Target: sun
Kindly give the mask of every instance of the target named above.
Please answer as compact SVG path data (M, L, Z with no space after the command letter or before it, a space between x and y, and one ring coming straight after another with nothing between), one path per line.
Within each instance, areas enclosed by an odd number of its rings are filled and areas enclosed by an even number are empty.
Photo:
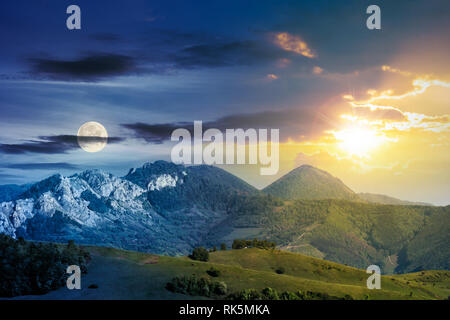
M368 157L370 153L383 143L384 137L372 129L361 127L351 127L333 133L335 137L338 141L338 147L350 155L355 155L361 157Z

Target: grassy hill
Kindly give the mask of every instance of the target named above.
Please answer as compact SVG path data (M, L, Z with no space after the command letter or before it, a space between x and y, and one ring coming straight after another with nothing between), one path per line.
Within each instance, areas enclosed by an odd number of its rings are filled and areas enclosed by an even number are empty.
M199 278L204 277L217 281L225 282L230 293L245 289L262 289L268 287L281 291L311 291L324 293L341 298L348 294L355 299L446 299L450 294L450 271L426 271L419 273L390 276L382 276L381 290L370 290L366 288L367 274L362 270L307 256L278 250L246 249L211 252L209 262L194 261L186 257L171 257L100 247L87 247L91 254L92 260L88 267L88 273L82 277L82 290L69 290L62 288L42 296L28 296L16 298L61 299L182 299L205 298L173 293L165 289L166 284L174 277L195 275ZM220 275L214 279L205 272L212 267L220 271ZM90 284L96 284L98 289L87 289ZM284 268L284 274L279 274L275 271Z

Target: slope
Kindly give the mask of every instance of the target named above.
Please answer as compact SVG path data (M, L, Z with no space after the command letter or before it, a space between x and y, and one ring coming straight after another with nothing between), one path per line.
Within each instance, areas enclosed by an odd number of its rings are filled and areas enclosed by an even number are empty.
M226 282L229 293L251 288L261 290L267 286L280 291L309 291L325 293L339 297L349 295L356 299L446 299L449 294L450 273L446 271L426 271L419 274L412 274L393 276L382 276L381 290L370 290L366 288L366 280L368 276L364 271L330 262L301 255L277 250L246 249L215 252L210 254L210 262L201 262L192 260L186 257L169 257L101 247L89 247L93 258L87 275L82 278L82 290L69 290L63 288L43 296L17 297L17 299L37 298L42 299L182 299L203 298L171 293L165 289L166 283L176 276L189 276L194 274L198 277L211 277L205 272L213 266L222 273L213 280ZM285 268L285 274L276 274L275 268ZM98 284L98 289L87 289L90 284Z
M383 204L402 205L417 205L432 206L432 204L425 203L421 202L415 202L402 200L392 197L385 195L380 194L364 193L358 193L357 195L363 200L367 201L367 202Z

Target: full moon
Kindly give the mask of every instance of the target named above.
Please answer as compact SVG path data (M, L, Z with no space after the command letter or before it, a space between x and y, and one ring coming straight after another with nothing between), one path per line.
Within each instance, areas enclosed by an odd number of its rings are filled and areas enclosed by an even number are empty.
M108 135L106 129L98 122L91 121L83 124L79 129L77 135L77 140L79 145L84 151L89 152L97 152L102 150L106 146L107 142Z

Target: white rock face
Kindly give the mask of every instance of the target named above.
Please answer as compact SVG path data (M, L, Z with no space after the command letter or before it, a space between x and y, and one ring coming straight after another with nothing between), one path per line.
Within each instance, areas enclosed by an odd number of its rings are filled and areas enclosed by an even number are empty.
M148 183L148 190L152 191L156 190L160 190L164 188L171 187L176 187L177 183L178 180L179 182L178 176L173 177L169 174L163 174L152 180ZM180 184L184 181L180 180Z
M144 215L150 217L148 209L144 209L142 201L138 197L143 194L145 190L131 182L100 171L86 171L80 174L69 177L64 177L59 175L49 178L53 184L50 190L41 192L38 185L32 198L22 199L0 203L0 232L16 238L16 229L23 225L26 220L38 215L52 217L56 212L60 212L69 219L87 227L94 227L103 222L120 219L120 215L129 214ZM92 202L96 198L103 207L98 209ZM105 200L109 201L110 207L105 207ZM41 188L49 188L44 184ZM86 191L89 196L83 196Z
M0 233L4 233L14 237L16 228L20 227L26 220L33 217L33 209L34 201L31 199L21 199L16 201L4 202L0 204Z

